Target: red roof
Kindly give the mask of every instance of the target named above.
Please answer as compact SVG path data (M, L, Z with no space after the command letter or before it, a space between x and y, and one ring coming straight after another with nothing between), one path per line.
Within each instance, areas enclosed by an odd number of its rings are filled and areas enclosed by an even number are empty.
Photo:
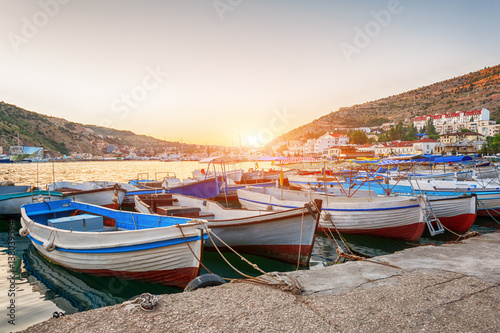
M393 147L408 147L413 146L414 141L403 141L401 142L391 142L383 143L384 146L388 148Z
M423 139L422 139L416 142L440 142L429 138L425 138Z
M415 116L414 121L419 121L424 120L428 117L430 117L434 119L439 119L443 117L448 118L460 117L461 114L468 116L480 115L482 110L483 109L475 109L477 110L465 111L460 111L449 113L445 113L436 115L422 116L416 117Z

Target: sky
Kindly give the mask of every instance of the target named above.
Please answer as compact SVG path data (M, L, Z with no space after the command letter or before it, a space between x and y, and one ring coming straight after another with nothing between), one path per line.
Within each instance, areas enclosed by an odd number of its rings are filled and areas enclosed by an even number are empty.
M317 0L313 1L283 0L118 0L40 0L36 1L0 0L0 100L28 110L77 122L128 130L166 140L202 144L261 146L280 135L338 109L386 97L495 65L500 64L500 34L500 1L422 0Z

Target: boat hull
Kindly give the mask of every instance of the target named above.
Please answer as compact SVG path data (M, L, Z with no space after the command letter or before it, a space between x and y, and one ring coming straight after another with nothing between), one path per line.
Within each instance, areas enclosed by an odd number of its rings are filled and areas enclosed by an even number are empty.
M214 235L205 241L204 247L208 250L215 250L215 246L224 251L229 251L226 245L236 250L240 253L260 256L289 263L298 264L302 266L308 266L314 242L318 223L310 214L306 208L290 209L282 212L262 211L252 211L237 209L228 209L213 201L201 200L197 198L173 194L171 198L181 207L194 207L199 208L201 216L207 220L207 225ZM147 197L135 196L135 206L137 211L147 213L166 212L161 209L155 211L152 207L156 207L166 200L160 196L151 196Z
M45 257L52 262L63 267L79 272L100 276L114 277L125 279L131 279L180 287L184 287L190 281L200 274L198 267L176 267L176 260L180 264L183 260L177 256L187 253L185 245L178 248L158 248L153 250L143 251L132 255L128 252L113 255L77 254L73 253L69 256L62 251L56 250L49 252L44 249L39 243L32 242L36 249ZM97 267L109 267L107 268L95 268Z
M281 190L269 189L262 189L259 194L255 188L250 190L238 190L239 200L243 207L249 209L270 209L279 211L300 206L312 199L323 199L323 209L320 221L320 228L324 230L337 230L343 233L347 233L401 239L408 241L414 241L419 239L424 230L422 211L416 199L408 198L340 198L332 196L325 196L314 192L292 191L284 191L285 199L279 199Z
M241 253L255 255L294 264L298 264L302 266L308 266L313 247L317 225L316 221L308 213L291 214L287 211L276 214L262 215L262 216L237 220L229 222L208 220L208 226L210 230L232 248ZM214 250L214 242L217 247L226 248L221 242L214 238L206 241L205 248L208 250Z
M21 213L21 207L26 204L30 204L34 202L41 201L55 201L63 199L62 195L58 193L43 191L34 191L33 193L29 192L21 193L10 195L0 195L0 215L15 215L19 216Z
M190 223L190 219L166 217L160 219L156 216L112 210L93 205L62 200L58 202L28 205L21 207L21 222L23 229L28 230L28 236L37 250L51 262L75 271L98 275L140 280L182 287L199 274L203 237L203 231L197 223ZM117 229L81 232L52 227L47 225L50 218L71 217L77 212L85 212L97 216L102 216L112 219ZM53 247L46 245L51 243Z
M445 198L441 199L437 198L428 197L431 206L434 213L444 227L454 232L461 233L467 232L473 225L477 215L477 200L476 196L456 196L458 197Z
M212 178L205 180L200 181L196 181L176 187L170 188L147 188L141 189L134 191L127 191L126 196L128 197L132 197L135 195L151 194L160 193L169 193L185 195L200 198L213 198L217 196L223 183L222 181L222 177L218 177L216 178Z

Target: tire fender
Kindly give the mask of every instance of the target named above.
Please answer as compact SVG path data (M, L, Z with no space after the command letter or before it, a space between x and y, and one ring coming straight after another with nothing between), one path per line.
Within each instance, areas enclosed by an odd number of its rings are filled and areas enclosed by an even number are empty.
M218 275L214 274L203 274L199 276L190 281L184 290L185 292L189 291L193 291L197 289L208 287L221 285L226 283L224 279Z

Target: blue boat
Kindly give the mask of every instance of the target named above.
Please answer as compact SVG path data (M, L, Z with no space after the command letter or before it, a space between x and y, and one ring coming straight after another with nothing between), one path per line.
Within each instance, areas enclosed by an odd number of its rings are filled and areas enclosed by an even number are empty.
M54 263L75 271L101 276L110 276L128 279L132 279L183 287L199 274L200 269L203 240L208 237L203 233L202 221L185 218L154 215L120 211L65 199L57 201L24 205L21 209L21 225L20 234L29 238L36 249L45 257Z

